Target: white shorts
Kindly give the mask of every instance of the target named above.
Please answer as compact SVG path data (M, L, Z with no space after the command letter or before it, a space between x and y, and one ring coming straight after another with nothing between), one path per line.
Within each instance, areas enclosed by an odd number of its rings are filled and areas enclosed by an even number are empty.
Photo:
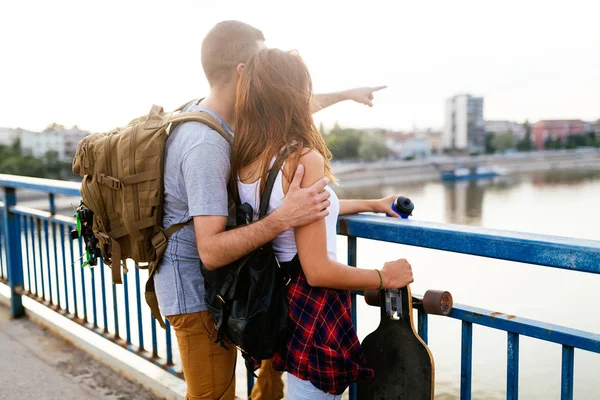
M287 376L287 398L290 400L340 400L343 395L335 395L322 391L314 386L310 381L302 380L293 375L288 373Z

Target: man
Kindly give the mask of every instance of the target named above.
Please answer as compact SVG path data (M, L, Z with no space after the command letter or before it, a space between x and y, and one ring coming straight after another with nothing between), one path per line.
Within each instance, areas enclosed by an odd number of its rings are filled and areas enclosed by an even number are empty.
M208 126L193 121L179 125L168 138L166 150L164 180L165 194L163 226L194 220L169 238L168 247L155 275L156 292L161 310L175 330L187 385L186 399L218 399L229 400L235 398L235 348L228 350L214 343L215 331L213 320L204 303L204 290L199 259L210 269L218 268L229 264L268 242L286 230L312 222L328 215L329 193L323 190L328 183L325 178L308 188L300 189L303 167L299 166L282 207L257 223L225 231L229 213L227 187L230 171L230 148L226 140ZM189 104L183 111L203 111L211 115L229 135L233 135L234 114L237 80L245 62L265 45L262 31L237 21L226 21L218 24L207 34L202 44L202 65L210 87L210 95L200 102ZM372 92L383 87L354 89L343 92L315 96L314 112L342 100L350 99L371 106ZM273 395L277 398L282 397L282 386L279 374L271 374L276 381ZM266 372L262 376L263 380L271 376ZM268 388L270 384L266 383L260 387Z

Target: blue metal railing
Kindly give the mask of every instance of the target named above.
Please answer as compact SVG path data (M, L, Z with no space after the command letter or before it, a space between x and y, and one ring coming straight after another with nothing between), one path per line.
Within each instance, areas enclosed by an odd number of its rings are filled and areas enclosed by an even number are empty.
M600 274L600 241L596 241L471 227L409 220L399 220L374 216L361 215L340 218L337 233L348 236L348 259L350 264L355 266L356 254L356 238L370 239L486 257L595 274ZM473 323L507 332L507 399L518 399L519 355L519 336L523 335L562 345L563 350L561 386L561 400L573 399L574 348L600 353L600 335L460 304L455 304L449 317L462 320L460 397L464 400L471 399L472 353L472 341ZM427 342L427 314L420 311L418 317L418 334ZM353 399L354 390L350 390Z
M77 226L74 217L56 214L57 196L70 196L75 207L80 201L79 183L13 176L0 175L0 184L3 188L4 200L0 205L3 216L0 227L0 245L2 249L0 256L0 281L9 285L12 291L11 306L13 315L20 316L25 314L21 299L23 295L35 300L96 333L181 377L181 372L176 368L173 358L171 331L158 330L141 294L147 277L147 271L129 267L129 272L124 274L124 285L116 285L112 283L110 272L100 261L98 268L82 267L85 260L82 240L70 240L69 232ZM17 189L27 189L46 193L48 197L46 211L24 207L17 204Z
M0 184L4 191L4 202L0 204L3 216L0 222L0 281L9 284L12 290L11 309L15 316L23 315L22 294L38 301L93 331L179 376L170 328L165 332L157 327L147 307L142 305L141 291L146 272L132 267L124 276L124 285L111 285L109 291L110 272L103 268L81 268L83 250L81 240L72 242L67 233L76 225L73 218L55 214L55 195L79 196L79 184L50 180L0 175ZM394 219L363 215L340 218L337 233L348 236L348 263L355 266L357 261L357 237L441 250L595 274L600 274L600 242L444 224ZM574 348L600 353L600 335L455 303L450 317L462 321L460 399L471 399L473 323L507 332L507 399L518 399L519 359L519 339L522 335L562 345L561 399L573 399ZM18 206L16 189L30 189L48 193L48 212ZM428 336L428 315L418 310L418 332L426 343ZM356 325L356 294L353 294L353 318ZM356 396L355 386L350 387L350 399Z

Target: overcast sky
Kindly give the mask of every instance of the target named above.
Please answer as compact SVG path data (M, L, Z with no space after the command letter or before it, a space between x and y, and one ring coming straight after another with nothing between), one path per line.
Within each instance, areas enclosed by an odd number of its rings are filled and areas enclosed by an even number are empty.
M298 50L310 67L316 92L326 92L354 86L387 84L389 88L377 94L374 109L354 104L338 105L315 115L329 127L335 120L346 126L391 128L442 127L445 97L466 92L485 97L485 119L531 120L561 118L600 119L600 1L553 1L545 0L497 1L283 1L176 1L31 1L1 1L0 10L0 127L21 127L38 131L53 121L95 131L108 130L148 111L154 102L171 109L192 98L205 95L209 91L200 64L200 47L203 36L218 20L239 19L262 29L270 46Z

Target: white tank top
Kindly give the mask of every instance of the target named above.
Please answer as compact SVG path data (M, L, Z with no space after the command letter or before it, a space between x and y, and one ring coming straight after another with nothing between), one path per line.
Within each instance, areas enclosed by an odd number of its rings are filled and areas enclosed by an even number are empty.
M335 193L330 187L324 188L330 192L330 201L329 214L325 219L326 228L327 248L328 255L330 259L336 260L336 237L337 233L336 229L339 212L339 200ZM292 260L297 253L294 231L291 229L282 233L272 241L273 248L278 259L282 262L287 262ZM254 222L258 219L260 198L259 193L260 183L260 179L252 183L243 183L238 179L237 186L240 198L242 204L247 203L251 206L254 212L253 218ZM277 176L274 185L267 212L267 215L283 205L284 194L283 187L283 173L280 171Z

